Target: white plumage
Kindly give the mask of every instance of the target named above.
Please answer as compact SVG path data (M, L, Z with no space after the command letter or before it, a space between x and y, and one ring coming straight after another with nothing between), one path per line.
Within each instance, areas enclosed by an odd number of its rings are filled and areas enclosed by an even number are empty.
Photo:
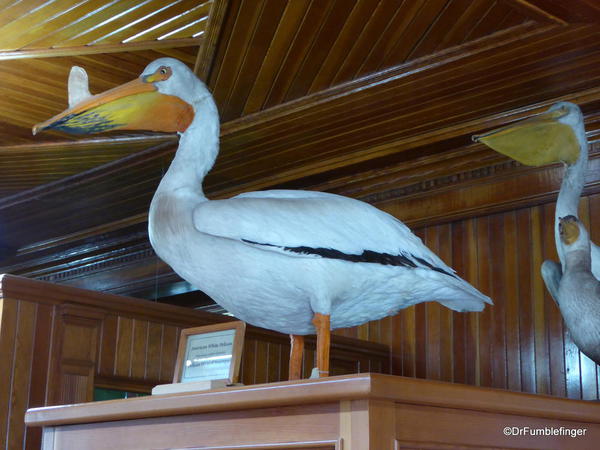
M559 228L561 252L564 256L563 273L558 286L555 299L574 342L580 350L597 364L600 364L600 284L598 280L591 272L591 260L589 235L586 229L576 217L571 215L559 219Z
M69 107L71 108L92 96L89 90L89 82L87 74L85 70L78 66L73 66L70 71L68 83L68 97Z
M393 314L403 308L423 301L436 300L450 308L461 311L480 311L490 300L461 279L398 220L368 204L342 196L318 192L280 190L246 193L227 200L208 201L200 189L203 177L213 165L218 146L218 114L212 98L201 82L195 78L195 89L188 89L189 85L178 83L181 74L188 78L193 75L185 65L170 59L159 59L148 66L143 74L150 74L166 64L173 69L173 76L165 82L157 83L159 91L180 97L194 107L195 119L183 135L175 159L161 182L152 202L149 219L150 238L157 254L185 279L205 292L237 317L252 324L291 334L309 334L315 332L312 320L314 313L331 315L331 329L352 326ZM405 256L408 266L352 261L343 258L360 260L365 251L395 257Z
M162 58L148 65L138 81L124 85L125 97L134 99L132 92L148 92L153 87L178 111L186 111L172 99L179 98L193 108L193 120L180 136L179 147L153 198L149 213L149 236L156 253L184 279L205 292L237 317L251 324L295 335L313 334L326 335L319 345L320 365L327 366L328 329L353 326L396 313L400 309L425 301L435 300L456 311L481 311L491 300L460 278L398 220L368 204L341 196L318 192L278 190L246 193L227 200L208 201L203 192L201 183L217 158L219 143L219 120L217 108L208 90L185 64L170 58ZM124 113L115 113L115 108L104 106L113 101L123 103L118 88L94 98L79 105L33 129L56 128L70 132L83 133L114 128L128 129L122 117L133 109L129 104ZM132 119L139 126L139 116Z

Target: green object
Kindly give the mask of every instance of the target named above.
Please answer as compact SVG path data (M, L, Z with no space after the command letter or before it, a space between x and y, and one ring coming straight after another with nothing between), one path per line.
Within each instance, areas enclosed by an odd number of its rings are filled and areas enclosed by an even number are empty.
M123 399L137 397L149 395L150 394L142 393L131 392L120 390L100 388L94 388L94 401L99 401L119 399Z

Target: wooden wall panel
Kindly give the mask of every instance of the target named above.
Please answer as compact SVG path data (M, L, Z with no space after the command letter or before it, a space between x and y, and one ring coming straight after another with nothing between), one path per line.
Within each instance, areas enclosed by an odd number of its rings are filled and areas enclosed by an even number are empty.
M134 380L148 386L152 384L168 383L172 381L178 338L182 327L158 321L152 321L110 314L103 321L103 337L102 344L103 350L96 373L101 379L127 379Z
M541 263L546 259L557 260L553 228L555 203L547 204L420 228L414 230L432 250L436 252L464 278L493 299L495 305L487 308L481 313L455 313L435 303L420 304L403 310L396 316L368 324L368 340L387 343L376 330L383 330L391 336L391 369L393 374L544 394L577 399L599 400L600 368L577 349L564 325L560 312L545 287L540 272ZM582 197L580 215L597 243L600 238L600 193ZM356 330L337 330L337 334L350 335Z
M47 404L51 405L89 401L93 397L94 375L95 367L97 362L101 339L101 327L104 316L103 312L93 308L76 306L69 304L55 306L54 310L53 337L50 342L49 377L47 389Z
M23 420L26 409L32 406L41 406L46 404L46 382L48 378L49 345L52 329L51 325L52 309L35 303L18 301L12 299L0 298L0 448L22 448L25 435ZM41 441L41 430L36 430L28 435L29 448L39 448Z

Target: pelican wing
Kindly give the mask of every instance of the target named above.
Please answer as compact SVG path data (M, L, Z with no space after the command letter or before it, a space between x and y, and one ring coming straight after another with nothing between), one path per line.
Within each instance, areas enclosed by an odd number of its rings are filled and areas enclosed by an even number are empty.
M195 227L198 231L222 238L238 240L247 244L296 257L326 257L357 262L368 262L415 267L425 267L452 275L454 271L432 252L401 222L390 215L366 203L338 195L308 191L276 190L246 193L230 199L205 202L196 208L193 219Z

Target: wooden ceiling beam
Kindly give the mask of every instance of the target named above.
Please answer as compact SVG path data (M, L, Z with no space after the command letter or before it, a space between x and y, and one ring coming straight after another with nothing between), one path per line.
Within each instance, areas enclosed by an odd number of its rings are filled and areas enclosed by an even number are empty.
M196 38L187 38L157 41L158 40L113 44L108 44L90 45L70 47L38 49L26 49L10 51L0 51L0 60L9 60L29 58L44 58L101 54L128 52L137 51L176 48L195 46L202 46L204 39L203 35Z
M114 136L106 137L99 135L98 137L84 138L76 140L60 141L53 141L37 143L31 143L11 145L0 145L0 155L4 154L8 156L12 153L24 153L66 148L68 149L89 148L97 148L101 146L105 148L130 144L145 143L150 144L154 143L157 145L166 141L175 142L177 139L175 134L157 134L155 135L129 136Z
M559 24L564 25L568 23L568 21L556 16L546 9L539 6L528 0L508 0L512 8L520 12L534 20ZM575 3L575 0L574 0L569 3Z
M597 23L600 18L600 7L596 0L571 0L567 1L555 0L510 0L509 2L514 9L533 19L533 20L551 22L561 24L592 24Z

